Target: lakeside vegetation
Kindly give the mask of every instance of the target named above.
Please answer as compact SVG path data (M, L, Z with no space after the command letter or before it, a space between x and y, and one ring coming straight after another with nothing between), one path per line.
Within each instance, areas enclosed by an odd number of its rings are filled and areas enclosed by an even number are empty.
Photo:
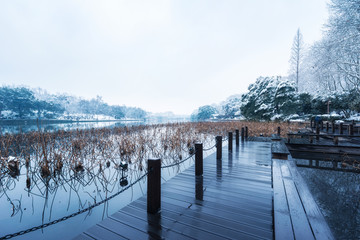
M142 109L134 107L121 106L117 105L110 105L104 102L100 96L89 100L65 94L50 94L41 89L32 89L25 87L16 87L4 86L0 88L0 119L9 119L13 120L20 119L46 119L69 120L104 120L127 119L144 119L147 113Z

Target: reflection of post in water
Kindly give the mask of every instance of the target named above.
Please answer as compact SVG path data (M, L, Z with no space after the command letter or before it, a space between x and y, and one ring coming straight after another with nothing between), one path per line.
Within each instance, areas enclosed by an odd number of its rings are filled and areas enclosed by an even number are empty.
M161 218L161 211L157 212L159 213L151 214L147 213L147 233L149 234L149 238L147 239L158 239L160 235L161 236L163 235L161 225L162 227Z
M220 180L222 176L222 159L218 159L216 163L216 165L217 171L216 169L217 175L217 180Z
M203 200L203 191L204 193L203 184L203 176L196 176L195 179L195 196L197 200Z
M235 154L235 158L238 159L239 159L239 145L236 146Z
M229 152L228 155L228 166L229 170L231 170L233 165L233 156L232 152Z

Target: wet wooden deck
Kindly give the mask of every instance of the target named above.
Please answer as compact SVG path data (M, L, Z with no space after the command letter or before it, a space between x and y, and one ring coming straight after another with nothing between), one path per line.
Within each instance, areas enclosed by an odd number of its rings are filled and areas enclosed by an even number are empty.
M89 229L75 239L273 239L273 199L271 159L271 143L259 142L244 142L238 147L234 146L233 152L229 154L227 147L223 147L223 158L221 162L217 161L215 153L204 159L204 176L195 178L194 166L186 170L163 184L161 191L161 211L156 214L148 214L146 210L146 196L142 197Z
M299 172L290 154L288 160L272 159L271 142L244 142L238 147L234 147L232 153L228 152L226 145L223 149L223 161L217 161L215 153L204 159L204 176L195 178L195 167L191 167L161 185L161 210L156 214L147 214L146 195L140 198L76 237L78 239L238 239L334 239L333 235Z

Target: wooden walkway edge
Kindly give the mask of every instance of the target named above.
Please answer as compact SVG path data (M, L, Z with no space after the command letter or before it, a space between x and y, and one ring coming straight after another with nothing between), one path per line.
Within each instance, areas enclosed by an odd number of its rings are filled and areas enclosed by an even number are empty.
M285 160L273 159L273 177L274 199L274 217L275 239L335 239L328 225L307 186L297 169L297 167L294 161L290 156L289 160Z

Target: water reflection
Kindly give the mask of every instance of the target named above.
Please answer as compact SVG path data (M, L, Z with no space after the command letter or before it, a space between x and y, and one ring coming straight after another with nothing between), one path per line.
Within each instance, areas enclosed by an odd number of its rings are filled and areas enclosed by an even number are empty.
M336 238L337 239L359 239L360 235L360 188L359 184L360 180L360 176L358 173L344 172L324 170L304 168L297 168L306 181L315 199L326 219Z
M232 170L233 162L233 156L232 152L229 152L228 155L228 166L230 172Z
M0 126L1 133L4 134L8 133L9 134L26 133L26 132L42 130L48 132L53 132L59 130L63 130L68 131L72 130L81 129L102 128L105 127L109 128L126 126L131 125L140 125L145 123L142 121L97 121L75 122L58 122L60 121L54 122L49 121L43 122L34 120L22 121L10 121L2 122Z
M39 167L34 164L25 164L18 166L18 169L2 172L0 180L0 207L2 210L0 221L2 227L0 231L0 237L6 234L13 233L23 229L19 229L19 222L26 222L25 227L29 223L33 226L40 225L54 220L64 216L66 212L73 213L91 206L118 192L124 187L128 185L128 179L136 179L139 173L133 169L128 169L126 165L107 165L103 167L100 165L91 169L87 168L79 169L73 168L65 164L61 169L44 174ZM107 216L108 206L106 203L103 210L103 217ZM92 213L89 209L88 216ZM25 195L22 193L25 189Z
M203 198L204 189L203 186L203 176L196 176L195 181L195 196L197 200L201 200L202 202Z
M216 159L216 175L217 181L221 181L222 175L222 159L218 159L217 161Z

